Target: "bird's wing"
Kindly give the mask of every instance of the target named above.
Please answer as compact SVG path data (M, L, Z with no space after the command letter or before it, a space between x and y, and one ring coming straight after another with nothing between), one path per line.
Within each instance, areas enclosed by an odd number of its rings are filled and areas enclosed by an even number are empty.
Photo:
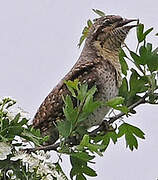
M67 80L72 80L79 79L80 83L85 82L88 84L89 88L93 86L95 84L96 80L96 76L95 71L97 64L99 64L99 61L95 60L96 61L93 61L81 64L76 64L72 69L65 77L65 78L61 80L59 84L55 87L45 99L39 108L33 120L33 123L34 127L38 128L43 132L47 131L48 129L54 125L55 125L56 120L65 118L63 116L63 112L62 107L63 109L63 103L62 96L66 97L66 94L70 93L67 88L64 82L64 80L69 81Z

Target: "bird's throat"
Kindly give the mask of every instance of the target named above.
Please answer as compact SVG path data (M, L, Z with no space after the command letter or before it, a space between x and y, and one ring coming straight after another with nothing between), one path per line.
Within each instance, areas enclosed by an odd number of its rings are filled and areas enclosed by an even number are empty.
M103 47L100 45L100 41L95 41L94 44L94 46L97 51L97 55L102 57L103 59L107 60L113 65L115 69L117 74L118 86L120 87L122 79L121 76L121 67L119 59L119 49L114 51L110 50L111 49L105 48L103 45Z

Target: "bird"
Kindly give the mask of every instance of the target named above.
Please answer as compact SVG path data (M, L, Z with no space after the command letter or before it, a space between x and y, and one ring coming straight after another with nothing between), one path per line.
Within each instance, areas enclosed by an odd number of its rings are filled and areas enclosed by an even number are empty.
M59 133L57 127L57 121L64 120L63 108L64 104L63 99L69 92L64 82L69 80L73 81L77 79L82 83L87 83L89 89L96 84L97 90L94 96L95 100L100 101L106 102L118 95L119 89L121 85L122 80L121 75L121 66L119 60L119 55L120 49L124 42L130 30L137 25L127 24L137 20L135 19L125 19L118 15L107 15L98 18L94 20L94 22L90 28L83 48L79 57L77 61L70 71L66 74L64 78L58 83L48 95L42 103L36 113L33 119L33 127L39 129L43 136L48 135L51 136L47 144L52 144L56 142L59 137ZM96 126L101 124L105 116L109 112L110 108L106 106L101 106L88 116L88 118L82 122L86 129Z

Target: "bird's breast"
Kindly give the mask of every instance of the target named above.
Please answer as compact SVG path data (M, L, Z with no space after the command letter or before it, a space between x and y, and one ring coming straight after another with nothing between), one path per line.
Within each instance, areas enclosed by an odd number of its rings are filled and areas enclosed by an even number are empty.
M96 83L98 90L98 91L95 96L95 100L100 101L106 102L111 99L117 96L118 94L118 89L117 76L115 68L108 62L105 62L104 60L104 64L103 64L96 69L96 73L97 79ZM108 112L110 109L110 108L106 106L102 106L100 107L92 113L84 123L85 126L89 128L93 126L101 124L105 116Z

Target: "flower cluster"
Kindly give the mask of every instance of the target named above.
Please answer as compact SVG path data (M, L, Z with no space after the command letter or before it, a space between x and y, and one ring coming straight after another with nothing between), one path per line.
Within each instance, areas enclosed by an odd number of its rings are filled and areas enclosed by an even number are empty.
M58 163L51 163L50 156L49 152L39 151L29 154L25 152L25 148L34 147L43 143L46 139L46 137L41 137L39 130L34 129L29 123L29 117L27 112L18 107L13 105L17 102L8 97L0 98L0 179L6 178L19 180L23 179L27 179L34 180L34 179L41 180L51 180L56 179L60 180L67 179L60 169Z
M21 160L23 164L27 164L28 168L28 171L33 173L34 172L36 171L36 174L39 178L40 176L42 180L53 180L55 178L59 180L64 180L64 177L62 173L57 171L56 166L55 164L51 163L50 156L49 152L44 153L46 152L42 151L38 151L35 153L28 154L24 152L17 152L14 157L11 158L12 161L16 161Z

